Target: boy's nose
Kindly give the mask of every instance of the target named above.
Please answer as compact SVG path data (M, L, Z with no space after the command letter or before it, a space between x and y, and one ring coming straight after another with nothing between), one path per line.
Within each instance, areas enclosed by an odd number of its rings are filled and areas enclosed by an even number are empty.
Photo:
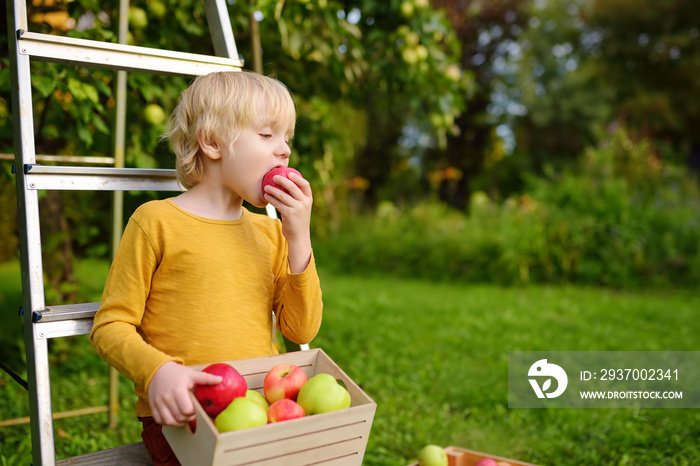
M275 151L275 155L279 157L288 158L290 157L291 153L291 148L290 148L288 143L284 141L282 141L277 147Z

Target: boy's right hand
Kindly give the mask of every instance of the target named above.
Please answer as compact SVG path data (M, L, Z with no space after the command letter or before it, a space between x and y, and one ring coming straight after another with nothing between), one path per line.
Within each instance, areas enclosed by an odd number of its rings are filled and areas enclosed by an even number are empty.
M179 427L184 426L187 422L195 417L194 405L188 393L196 385L214 385L221 382L222 377L189 368L173 361L169 361L162 365L155 373L148 387L147 393L149 405L154 419L159 424Z

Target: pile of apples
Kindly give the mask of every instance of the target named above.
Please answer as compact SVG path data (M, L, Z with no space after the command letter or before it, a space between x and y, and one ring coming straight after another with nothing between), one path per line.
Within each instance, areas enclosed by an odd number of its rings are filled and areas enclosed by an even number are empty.
M292 364L280 364L267 371L263 385L264 395L255 390L248 389L246 380L237 370L227 363L216 363L205 367L202 371L223 377L222 381L215 385L196 385L192 392L204 410L213 420L218 432L229 432L302 417L349 408L351 404L350 394L331 374L319 373L309 378L301 368ZM193 433L196 428L196 424L193 420L189 425Z
M449 466L449 460L446 452L440 445L427 445L420 450L418 457L418 466ZM509 463L504 461L497 461L493 458L487 457L478 461L474 466L513 466Z

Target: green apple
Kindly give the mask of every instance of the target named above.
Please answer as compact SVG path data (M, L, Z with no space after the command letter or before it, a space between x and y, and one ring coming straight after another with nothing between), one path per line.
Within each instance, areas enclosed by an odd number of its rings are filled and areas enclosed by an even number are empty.
M319 373L310 378L302 387L298 394L297 401L304 409L306 415L324 413L349 408L351 405L351 397L346 388L339 384L337 380L331 375L326 373Z
M266 409L256 402L244 397L237 397L215 418L215 425L219 432L226 432L240 430L264 425L268 422Z
M415 8L413 4L410 0L406 0L400 4L400 10L403 15L408 18L409 18L413 15Z
M146 120L150 123L154 125L158 125L162 123L166 120L167 116L163 108L156 104L153 103L146 106L144 110L144 115Z
M245 397L261 405L266 411L269 407L269 404L264 395L255 390L250 389L246 391Z
M448 458L446 452L442 447L435 445L427 445L421 449L418 456L418 464L421 466L448 466Z
M145 28L148 24L148 17L146 11L141 8L137 7L131 6L128 11L128 15L129 25L137 29L141 29Z
M165 4L158 0L149 0L147 6L149 12L158 18L163 18L167 13L167 8Z
M411 65L415 65L418 61L419 57L417 52L415 48L404 48L401 53L403 59L407 64Z

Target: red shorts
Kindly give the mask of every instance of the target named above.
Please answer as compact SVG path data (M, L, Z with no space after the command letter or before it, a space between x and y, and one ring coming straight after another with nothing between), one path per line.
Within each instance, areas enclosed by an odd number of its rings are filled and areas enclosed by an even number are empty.
M153 465L160 466L160 465L175 466L180 466L180 464L162 432L162 426L154 421L153 417L138 417L143 426L143 430L141 435L145 446L151 457Z

